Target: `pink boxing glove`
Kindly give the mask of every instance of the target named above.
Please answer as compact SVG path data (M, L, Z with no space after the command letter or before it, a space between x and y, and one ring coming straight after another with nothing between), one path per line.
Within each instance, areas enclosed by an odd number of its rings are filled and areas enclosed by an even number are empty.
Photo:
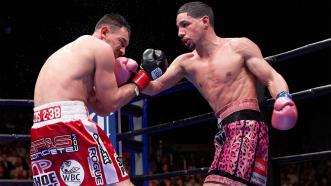
M119 57L115 59L115 66L114 71L116 78L116 79L118 86L122 86L124 84L129 80L133 73L136 73L136 71L138 67L138 65L136 61L132 59L124 57Z
M283 91L277 95L274 105L274 108L271 121L274 128L280 130L288 130L294 127L297 121L297 119L298 115L296 106L292 99L291 95Z

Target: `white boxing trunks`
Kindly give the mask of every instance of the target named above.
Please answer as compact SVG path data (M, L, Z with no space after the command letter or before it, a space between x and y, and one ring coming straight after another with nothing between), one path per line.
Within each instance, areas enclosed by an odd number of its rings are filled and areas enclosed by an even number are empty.
M79 101L63 101L43 105L34 108L34 123L31 129L31 140L30 155L34 186L38 186L45 185L49 186L68 185L107 185L123 181L129 178L121 161L115 151L108 137L99 126L88 117L88 112L83 102Z

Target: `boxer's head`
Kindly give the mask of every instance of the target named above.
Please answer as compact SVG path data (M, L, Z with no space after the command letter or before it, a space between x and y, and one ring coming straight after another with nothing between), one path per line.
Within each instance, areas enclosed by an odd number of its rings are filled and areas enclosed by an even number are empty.
M179 36L186 47L191 50L194 50L196 46L196 42L198 42L202 36L209 27L214 28L214 20L213 11L211 7L204 3L197 1L194 2L190 2L185 4L180 7L177 13L177 17L176 22L178 29L178 36Z
M115 58L122 56L125 54L126 47L128 46L131 32L131 28L127 21L121 15L112 13L113 14L107 14L102 17L98 22L95 27L95 33L100 33L98 34L101 39L106 41L107 43L111 45L114 51Z
M187 15L192 17L195 18L202 18L203 16L207 16L209 17L209 21L211 26L214 27L214 14L212 8L208 5L202 2L196 1L192 2L190 2L183 5L178 9L177 14L177 15L183 13L187 13Z

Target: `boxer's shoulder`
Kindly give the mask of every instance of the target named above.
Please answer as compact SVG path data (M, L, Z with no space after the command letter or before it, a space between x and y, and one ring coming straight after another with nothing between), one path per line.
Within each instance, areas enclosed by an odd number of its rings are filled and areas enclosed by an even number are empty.
M189 61L194 59L194 55L195 56L193 52L188 52L190 53L185 53L180 55L176 58L175 59L173 62L173 63L178 64L182 64Z
M71 43L75 44L89 48L94 47L100 47L107 48L111 48L111 46L102 40L97 38L98 37L95 37L91 35L83 35L79 37L74 41Z

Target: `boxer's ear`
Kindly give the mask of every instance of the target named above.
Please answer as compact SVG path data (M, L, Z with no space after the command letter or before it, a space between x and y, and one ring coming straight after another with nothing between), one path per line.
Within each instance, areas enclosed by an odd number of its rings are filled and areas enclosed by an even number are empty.
M106 37L106 35L109 33L111 33L111 30L109 26L103 25L100 29L101 39L107 38Z

